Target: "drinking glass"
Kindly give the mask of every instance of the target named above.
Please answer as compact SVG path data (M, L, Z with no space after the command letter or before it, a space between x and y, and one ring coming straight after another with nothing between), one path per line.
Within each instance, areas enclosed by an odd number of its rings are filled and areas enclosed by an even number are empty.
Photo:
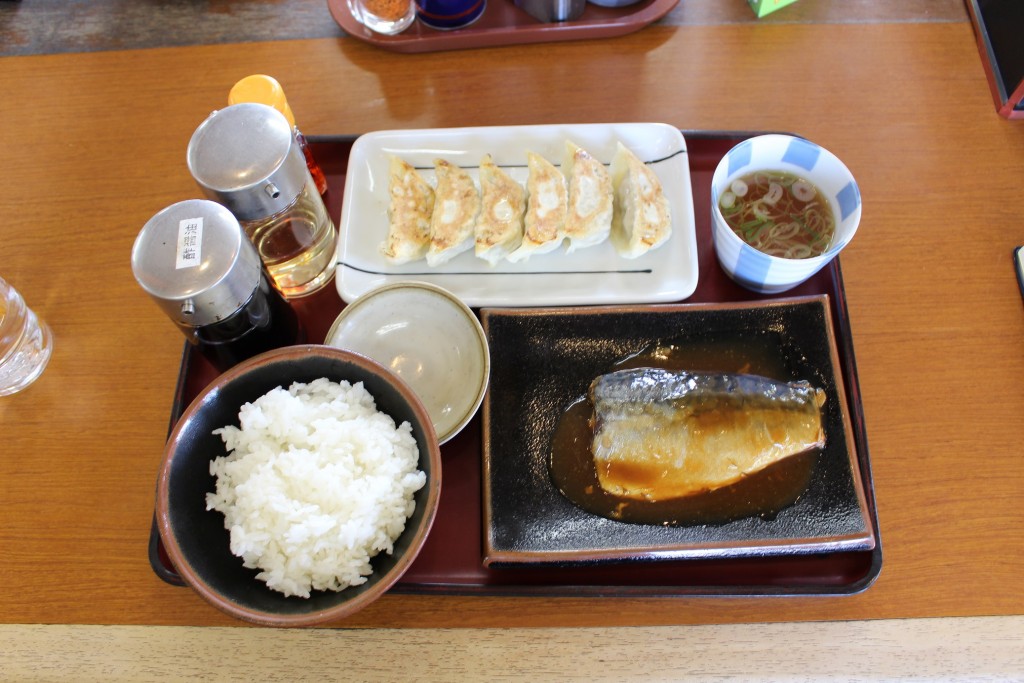
M25 388L38 378L45 368L52 354L52 335L48 326L28 307L20 294L0 277L0 396L12 394Z

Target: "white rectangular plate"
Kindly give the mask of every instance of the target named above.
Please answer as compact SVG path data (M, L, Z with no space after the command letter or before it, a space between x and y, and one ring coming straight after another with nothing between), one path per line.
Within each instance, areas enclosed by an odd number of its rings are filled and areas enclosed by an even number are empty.
M358 137L351 150L339 226L340 233L336 277L339 294L346 303L384 284L409 280L426 281L450 290L470 306L531 306L674 302L688 298L697 286L698 264L689 163L684 138L678 129L660 123L621 123L379 131ZM388 228L388 157L393 153L416 167L427 181L434 185L433 159L443 158L466 169L478 181L479 162L486 153L516 181L526 184L526 151L534 151L558 166L562 161L566 139L574 142L608 165L620 140L657 173L670 204L673 224L671 238L659 248L635 259L621 258L609 242L567 254L563 248L516 263L502 262L493 267L468 251L433 269L423 260L398 266L387 263L380 250Z

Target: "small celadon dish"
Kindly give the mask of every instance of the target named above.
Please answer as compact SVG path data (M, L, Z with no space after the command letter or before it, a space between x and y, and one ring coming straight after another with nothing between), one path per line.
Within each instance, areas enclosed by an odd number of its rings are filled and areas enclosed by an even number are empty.
M861 216L861 195L857 184L848 168L831 152L805 139L786 135L771 134L750 138L737 145L724 156L714 172L711 188L712 233L717 258L724 271L741 286L759 293L772 294L789 290L810 278L839 254L852 239L857 230ZM812 183L828 198L835 221L835 234L829 246L821 255L808 258L785 258L764 253L743 241L727 223L720 208L720 197L736 179L756 171L781 171L796 175Z
M438 286L421 282L402 282L383 286L360 297L343 309L327 334L326 344L364 355L382 364L405 381L420 398L432 420L440 443L444 443L459 433L476 413L483 399L489 381L490 365L488 344L480 323L471 309L452 293Z

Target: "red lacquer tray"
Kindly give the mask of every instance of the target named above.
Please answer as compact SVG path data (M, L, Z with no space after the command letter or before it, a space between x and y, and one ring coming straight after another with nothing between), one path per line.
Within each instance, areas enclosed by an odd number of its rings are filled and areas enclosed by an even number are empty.
M586 596L785 595L836 595L857 593L869 587L882 568L882 550L853 345L839 260L784 296L829 295L856 450L875 538L873 550L735 559L614 562L588 565L487 568L483 566L481 419L479 413L459 435L442 447L444 482L437 517L420 555L392 591L412 593ZM735 285L718 266L713 249L710 224L710 180L716 165L732 146L752 134L684 132L689 155L695 210L700 276L695 292L686 302L758 301L772 297L756 295ZM355 137L312 138L313 151L329 180L328 205L332 216L339 217L349 152ZM343 305L333 285L311 297L298 300L295 307L306 324L310 342L321 342ZM212 367L186 344L175 396L171 427L198 392L217 375ZM154 523L148 551L153 569L165 582L184 583L165 554Z
M481 17L471 25L455 30L439 30L431 28L417 21L399 35L387 36L370 31L355 18L349 6L349 0L328 0L328 7L335 21L351 36L389 50L406 53L432 52L459 49L611 37L631 33L664 17L680 0L641 0L635 4L618 8L608 8L588 3L580 18L572 21L543 23L515 5L513 0L487 0L487 5Z

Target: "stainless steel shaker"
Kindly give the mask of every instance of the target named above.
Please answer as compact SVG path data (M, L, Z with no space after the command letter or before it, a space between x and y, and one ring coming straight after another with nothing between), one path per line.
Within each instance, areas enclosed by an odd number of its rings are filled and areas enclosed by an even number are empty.
M193 199L174 204L160 211L145 224L134 242L131 261L136 280L183 333L215 367L222 371L245 359L265 351L303 341L303 335L295 312L283 297L269 282L255 248L244 235L237 219L224 207L212 201Z
M223 205L233 213L254 245L276 286L288 297L304 296L318 290L333 278L337 231L307 166L306 160L286 117L270 106L256 103L239 103L214 112L195 131L188 145L187 162L191 174L207 198Z
M540 21L547 23L554 23L578 19L583 14L588 0L514 0L515 5Z

